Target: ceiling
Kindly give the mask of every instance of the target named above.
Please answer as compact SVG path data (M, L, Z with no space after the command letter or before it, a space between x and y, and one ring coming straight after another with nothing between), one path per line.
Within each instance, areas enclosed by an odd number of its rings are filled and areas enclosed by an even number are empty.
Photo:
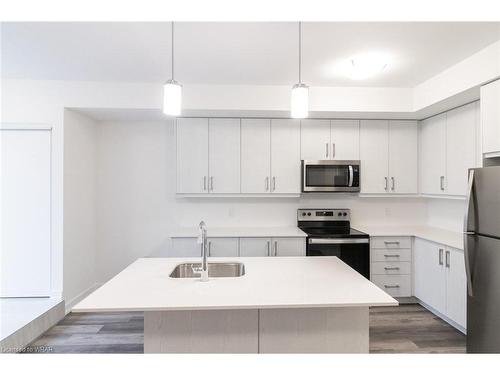
M313 86L354 86L413 87L494 42L500 39L500 23L449 22L431 23L363 23L303 23L303 82ZM139 82L163 82L170 77L170 23L143 23L131 22L127 23L2 23L2 75L9 78ZM261 85L291 85L297 82L298 23L175 23L175 79L184 84L238 84ZM391 56L391 63L381 74L370 79L355 81L345 77L336 70L338 63L355 54L367 52L382 52Z

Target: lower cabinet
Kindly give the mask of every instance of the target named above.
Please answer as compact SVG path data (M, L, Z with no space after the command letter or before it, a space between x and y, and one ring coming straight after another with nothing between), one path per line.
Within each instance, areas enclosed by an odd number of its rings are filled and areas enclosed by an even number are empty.
M465 328L466 326L466 283L465 268L463 256L463 251L422 239L416 237L414 251L414 272L415 296L421 301L446 317Z
M208 238L208 256L213 257L237 257L239 254L239 243L238 238Z

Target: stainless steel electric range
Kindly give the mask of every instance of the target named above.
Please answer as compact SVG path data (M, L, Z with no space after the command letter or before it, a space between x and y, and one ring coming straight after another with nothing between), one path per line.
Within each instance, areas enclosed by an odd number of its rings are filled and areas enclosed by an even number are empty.
M350 223L350 209L298 209L297 214L298 227L307 234L306 251L306 256L336 256L368 279L370 274L369 235L351 228Z

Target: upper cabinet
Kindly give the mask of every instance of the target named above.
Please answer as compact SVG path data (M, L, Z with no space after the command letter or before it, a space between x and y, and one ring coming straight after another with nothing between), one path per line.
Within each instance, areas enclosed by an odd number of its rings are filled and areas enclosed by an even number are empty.
M361 192L368 194L417 194L417 164L418 140L417 123L413 121L364 120L363 120L360 125L360 149L361 171Z
M271 192L284 194L295 193L297 194L301 192L300 181L300 124L298 120L281 119L271 120L271 164L270 187Z
M241 119L241 192L250 194L261 193L270 193L271 159L271 121L267 119Z
M301 134L300 138L301 148L301 160L359 160L359 120L301 120Z
M484 157L500 157L500 80L497 80L481 87L480 92L480 112L482 131L482 152L484 153Z
M421 122L420 139L420 186L422 194L435 195L464 196L466 192L468 173L468 169L476 166L476 154L477 106L475 102L436 116L432 117Z

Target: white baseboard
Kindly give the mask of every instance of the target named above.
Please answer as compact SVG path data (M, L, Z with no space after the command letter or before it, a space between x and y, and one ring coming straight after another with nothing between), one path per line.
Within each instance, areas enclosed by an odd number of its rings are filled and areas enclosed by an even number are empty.
M74 306L90 294L104 284L102 283L96 283L80 293L69 301L65 301L65 313L68 314Z
M463 327L459 324L455 322L436 310L418 299L418 298L415 297L419 304L452 326L461 332L465 334L467 334L466 328Z

